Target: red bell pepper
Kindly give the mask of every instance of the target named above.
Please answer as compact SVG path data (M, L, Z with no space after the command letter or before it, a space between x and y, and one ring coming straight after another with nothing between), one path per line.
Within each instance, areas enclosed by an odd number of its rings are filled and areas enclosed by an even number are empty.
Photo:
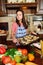
M0 54L4 54L6 51L5 47L3 46L1 46L0 49Z

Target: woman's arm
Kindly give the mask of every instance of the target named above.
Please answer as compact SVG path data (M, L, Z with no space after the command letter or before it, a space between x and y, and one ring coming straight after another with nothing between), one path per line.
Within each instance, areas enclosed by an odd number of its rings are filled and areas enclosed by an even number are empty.
M11 33L14 44L15 43L17 42L16 35L17 26L16 22L13 22L12 27Z
M26 34L29 34L29 31L27 27L26 32Z
M17 27L18 27L16 23L14 22L12 25L12 29L11 33L12 37L14 43L19 43L19 41L16 37L16 35Z
M14 43L18 42L17 41L16 37L15 34L16 36L15 32L12 31L12 38Z

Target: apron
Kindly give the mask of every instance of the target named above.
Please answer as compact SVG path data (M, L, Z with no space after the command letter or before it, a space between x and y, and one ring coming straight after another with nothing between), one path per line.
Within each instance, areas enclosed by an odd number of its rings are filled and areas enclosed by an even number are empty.
M26 29L22 26L23 27L18 27L16 33L17 31L16 35L16 38L20 38L25 36L26 34Z

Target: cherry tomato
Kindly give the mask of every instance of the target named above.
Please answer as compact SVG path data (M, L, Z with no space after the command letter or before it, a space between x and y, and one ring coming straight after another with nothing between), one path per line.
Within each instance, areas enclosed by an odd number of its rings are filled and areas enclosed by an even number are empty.
M27 49L22 49L22 53L23 55L27 55L28 52Z
M22 49L21 48L17 48L19 49L17 50L22 52Z

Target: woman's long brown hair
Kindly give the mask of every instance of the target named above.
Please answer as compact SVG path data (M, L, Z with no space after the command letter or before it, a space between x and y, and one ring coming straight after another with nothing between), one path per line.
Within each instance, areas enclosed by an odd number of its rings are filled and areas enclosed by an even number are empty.
M22 20L23 25L25 28L26 30L28 27L26 23L23 10L17 10L16 13L16 15L18 11L22 12L23 17ZM16 18L16 23L20 26L19 20Z

